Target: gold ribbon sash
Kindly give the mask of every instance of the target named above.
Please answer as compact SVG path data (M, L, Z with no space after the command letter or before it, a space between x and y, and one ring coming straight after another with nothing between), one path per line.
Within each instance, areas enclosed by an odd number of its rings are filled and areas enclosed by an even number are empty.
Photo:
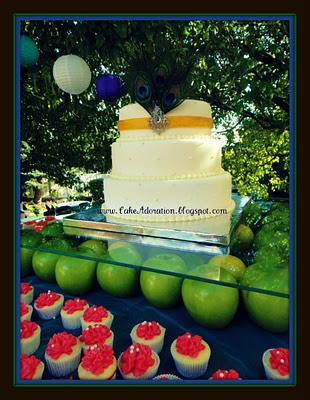
M171 117L166 117L168 121L168 128L206 128L213 129L213 122L212 118L208 117L192 116L169 116ZM118 123L118 130L120 131L129 130L150 129L149 122L151 118L134 118L132 119L120 120Z

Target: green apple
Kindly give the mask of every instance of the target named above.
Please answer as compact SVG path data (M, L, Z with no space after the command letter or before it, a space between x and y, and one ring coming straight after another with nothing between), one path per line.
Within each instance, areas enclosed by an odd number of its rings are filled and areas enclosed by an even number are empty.
M162 273L143 270L140 276L140 285L144 296L149 303L158 308L167 308L174 307L181 299L181 290L183 278ZM185 263L182 258L176 255L167 253L169 254L162 254L149 258L144 262L143 266L155 269L161 271L177 272L183 274L187 274L187 268Z
M260 203L257 202L253 200L250 200L246 205L242 213L241 222L241 224L248 226L251 230L255 230L260 222L264 216L264 211Z
M103 256L106 253L107 249L107 242L93 239L89 239L81 243L78 247L81 248L89 248L93 250L99 257Z
M32 258L35 251L30 249L20 248L20 268L21 278L25 277L33 273L32 264ZM42 241L43 237L42 237L41 233L29 229L21 230L20 239L20 245L35 247L38 247Z
M276 267L284 261L288 261L289 258L288 249L287 252L279 251L280 250L276 247L270 247L266 246L261 248L255 253L254 260L254 264L258 264L263 265L267 267Z
M126 267L119 265L104 262L104 260L141 266L142 262L141 256L135 248L131 245L115 246L111 245L106 254L103 261L98 263L97 270L97 280L102 289L109 294L116 297L129 297L134 295L139 288L139 280L140 270L130 267Z
M236 278L236 279L238 283L242 277L242 276L246 269L246 266L241 259L229 254L225 255L219 255L212 257L209 261L210 264L215 265L221 267L225 269L229 272Z
M265 294L243 289L242 295L245 306L249 316L259 326L269 331L276 333L284 332L288 331L289 323L289 299L273 295ZM241 284L245 286L250 287L273 291L275 292L289 294L289 268L280 266L275 268L257 264L250 265L242 277Z
M239 292L238 288L224 286L216 284L190 279L185 279L182 286L182 296L185 307L193 319L198 323L208 328L222 328L228 325L233 319L238 308L239 300ZM207 278L218 282L220 281L228 283L237 284L237 282L233 275L223 268L209 264L205 264L190 271L188 275Z
M61 255L56 264L55 271L56 282L63 291L72 295L80 295L90 291L95 281L96 275L96 270L97 262L81 258L73 257L66 255ZM98 258L95 252L89 248L81 248L75 250L74 254L77 256L84 256Z
M248 249L252 243L254 239L254 234L250 227L247 226L243 224L240 224L234 232L232 236L231 243L231 251L235 253L237 253L241 251L244 251Z
M254 241L255 249L260 249L260 248L269 246L270 247L275 247L279 249L279 251L288 252L289 246L289 232L273 231L272 230L267 232L260 230L256 235Z
M59 237L59 238L63 237L63 233L64 233L63 229L63 225L62 222L57 222L49 224L48 224L42 227L41 234L46 238L52 238Z
M32 261L32 266L35 273L39 278L47 282L56 282L55 274L55 270L56 264L61 255L47 252L40 251L36 251L33 256ZM44 243L39 246L40 248L53 250L61 252L69 252L71 249L69 242L63 239L57 238L48 241Z

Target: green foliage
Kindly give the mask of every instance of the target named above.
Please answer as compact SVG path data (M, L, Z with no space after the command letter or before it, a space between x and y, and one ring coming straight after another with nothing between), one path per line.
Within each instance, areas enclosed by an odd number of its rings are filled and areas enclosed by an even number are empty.
M51 201L54 202L56 202L58 199L59 195L59 191L56 189L51 189L49 193Z
M97 178L99 179L94 179L88 182L87 189L88 190L90 191L92 196L92 200L95 202L103 199L103 179L101 178Z
M86 172L108 172L111 167L111 144L119 136L116 128L119 108L131 102L128 94L115 103L102 102L96 93L95 84L97 77L106 72L124 76L129 67L125 45L132 41L144 43L156 42L158 35L165 36L180 52L185 59L194 55L196 61L191 77L193 97L211 103L215 127L226 136L226 145L223 151L223 166L232 173L235 188L241 194L254 194L258 197L288 194L289 170L289 122L288 118L289 104L289 29L287 21L206 21L139 21L135 20L117 21L21 21L21 33L29 36L39 45L40 59L34 67L21 69L21 186L30 179L33 171L39 171L42 176L62 185L72 186L79 181L76 169ZM92 72L91 86L82 94L75 96L62 92L55 83L52 74L53 65L58 57L67 54L78 54L88 63Z

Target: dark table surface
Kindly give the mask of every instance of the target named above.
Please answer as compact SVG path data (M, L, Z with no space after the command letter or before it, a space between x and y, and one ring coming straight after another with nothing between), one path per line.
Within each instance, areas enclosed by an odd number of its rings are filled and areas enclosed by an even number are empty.
M131 344L130 333L133 326L145 320L150 321L154 320L166 328L165 340L163 350L159 353L160 363L158 374L170 373L181 377L175 367L170 351L170 345L176 337L183 334L187 331L193 334L201 335L204 340L208 342L211 349L211 355L206 373L196 380L186 380L190 384L210 383L209 379L214 372L219 369L235 369L243 380L259 380L263 384L267 383L262 362L262 356L265 350L274 347L289 347L289 333L279 334L274 334L258 327L248 318L240 297L240 306L234 319L225 329L207 329L194 322L186 310L183 304L171 309L161 310L150 305L141 294L131 298L116 298L104 293L99 287L95 287L93 291L79 297L86 300L90 306L95 304L98 306L103 305L115 316L111 328L114 333L114 351L116 358ZM41 320L34 309L32 320L41 326L41 345L34 355L44 362L44 353L48 342L54 333L64 332L60 316L53 320ZM61 291L58 285L44 282L36 276L31 276L21 280L34 286L34 299L38 297L40 293L49 290L64 294L65 301L78 296L71 296ZM50 383L71 382L71 381L58 381L50 375L46 366L42 379L51 380ZM77 337L81 334L81 329L68 331ZM67 377L71 376L73 380L78 380L77 370ZM116 372L119 383L130 382L121 380L120 372ZM154 383L154 381L147 381L144 383ZM93 380L94 384L99 383Z

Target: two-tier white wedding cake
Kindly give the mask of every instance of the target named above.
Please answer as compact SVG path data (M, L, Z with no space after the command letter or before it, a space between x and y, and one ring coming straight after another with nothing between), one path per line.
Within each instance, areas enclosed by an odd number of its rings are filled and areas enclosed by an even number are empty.
M221 162L221 140L212 137L211 132L213 125L210 106L207 102L192 100L185 100L181 104L165 114L162 121L164 128L160 133L151 128L151 115L138 103L127 105L120 110L118 128L120 135L116 142L112 144L112 170L110 175L106 175L104 179L104 193L105 199L104 212L111 214L115 217L129 220L167 222L172 221L191 221L231 213L234 208L234 203L231 198L232 183L230 174L222 169Z

